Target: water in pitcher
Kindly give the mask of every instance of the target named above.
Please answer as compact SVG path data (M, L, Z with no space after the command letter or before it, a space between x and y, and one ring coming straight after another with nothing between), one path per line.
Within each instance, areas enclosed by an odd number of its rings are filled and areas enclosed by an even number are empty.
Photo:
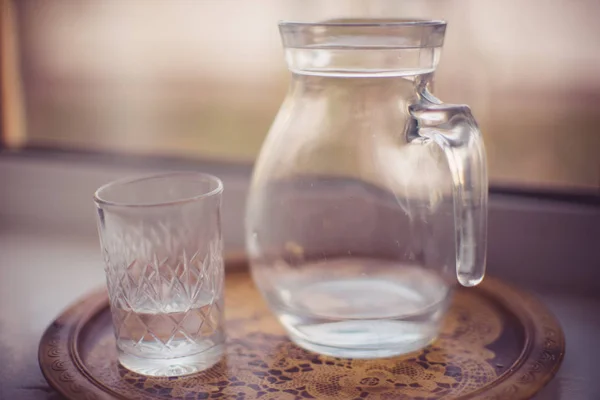
M119 360L124 366L141 374L157 376L170 376L187 374L206 369L216 363L221 357L224 338L220 321L223 309L223 300L211 301L212 295L202 292L194 303L173 301L158 308L152 305L146 308L140 307L135 309L118 307L113 307L113 315L115 322Z
M487 210L487 178L484 146L476 123L467 106L442 103L431 94L434 71L438 64L446 26L443 21L399 21L360 19L338 19L322 23L281 23L280 28L287 65L292 74L290 87L257 159L247 203L246 220L247 247L255 282L289 333L289 337L305 349L337 357L372 358L398 355L419 349L435 339L457 278L463 286L474 286L484 278Z
M267 190L261 204L267 203L270 230L258 229L250 236L248 249L253 261L252 272L267 301L294 341L304 348L336 357L363 358L378 358L408 353L427 345L437 337L442 318L449 305L454 280L452 242L435 240L452 236L454 229L452 222L452 202L425 196L406 197L353 179L305 177L274 184Z
M263 268L276 276L279 271L288 271L277 278L278 286L271 292L267 293L267 298L293 340L313 351L338 357L368 358L389 356L413 351L426 345L438 335L441 318L449 304L450 288L442 278L422 267L383 260L352 258L340 258L302 266L298 269L283 265L273 265Z

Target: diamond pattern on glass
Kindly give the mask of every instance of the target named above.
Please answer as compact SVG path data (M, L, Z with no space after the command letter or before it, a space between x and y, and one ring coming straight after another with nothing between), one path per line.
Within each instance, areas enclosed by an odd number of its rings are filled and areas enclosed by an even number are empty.
M220 237L212 238L201 250L189 251L190 244L185 242L186 235L182 235L179 241L173 240L172 231L161 225L156 229L138 229L115 233L103 242L109 292L116 337L120 349L127 353L149 358L171 358L201 352L220 342L223 306L222 297L223 266ZM157 248L161 250L153 253L148 250Z

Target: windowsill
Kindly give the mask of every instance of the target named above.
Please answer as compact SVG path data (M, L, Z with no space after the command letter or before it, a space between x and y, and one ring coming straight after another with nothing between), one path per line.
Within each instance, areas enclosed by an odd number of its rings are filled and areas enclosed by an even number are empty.
M90 290L105 283L95 224L92 192L101 184L123 175L145 173L151 170L195 169L215 174L221 177L225 185L223 219L226 250L236 252L243 249L243 215L250 168L199 162L195 165L174 162L155 165L116 163L106 164L101 160L0 157L0 175L3 179L0 194L0 303L4 305L0 320L0 381L7 398L37 399L52 398L53 394L41 376L37 364L37 344L44 329L62 309ZM567 338L567 354L558 375L536 398L541 399L586 399L600 397L600 383L594 377L592 362L600 357L595 341L600 333L600 284L597 278L600 254L597 250L597 239L600 235L600 208L592 205L577 205L559 201L493 194L490 198L489 273L535 291L560 320Z

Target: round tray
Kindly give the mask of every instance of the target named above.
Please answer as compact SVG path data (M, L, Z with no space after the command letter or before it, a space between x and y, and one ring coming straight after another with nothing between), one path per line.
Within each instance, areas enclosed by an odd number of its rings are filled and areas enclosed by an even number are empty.
M558 322L542 304L529 295L495 279L487 278L478 288L458 289L438 341L420 351L400 357L376 360L358 360L331 358L304 351L289 341L274 316L270 313L240 261L229 261L226 283L227 349L225 358L210 370L186 377L176 378L150 378L133 373L118 365L107 295L104 290L91 294L70 307L50 325L40 341L39 361L43 373L50 384L69 399L306 399L525 399L531 397L553 377L559 367L565 351L564 335Z

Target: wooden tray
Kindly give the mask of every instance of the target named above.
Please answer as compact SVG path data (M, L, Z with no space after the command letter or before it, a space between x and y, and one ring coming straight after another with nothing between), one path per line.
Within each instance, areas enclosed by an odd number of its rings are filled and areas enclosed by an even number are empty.
M299 348L288 340L279 324L269 311L244 268L233 268L230 261L226 283L227 349L224 360L208 371L182 378L151 378L135 374L118 365L107 297L104 290L89 295L72 306L55 320L42 337L39 349L39 361L43 373L50 384L69 399L287 399L525 399L531 397L553 377L559 367L565 351L564 335L558 322L544 306L532 297L495 279L487 278L478 288L458 290L440 337L434 344L418 352L401 357L378 360L355 360L331 358L310 353Z

